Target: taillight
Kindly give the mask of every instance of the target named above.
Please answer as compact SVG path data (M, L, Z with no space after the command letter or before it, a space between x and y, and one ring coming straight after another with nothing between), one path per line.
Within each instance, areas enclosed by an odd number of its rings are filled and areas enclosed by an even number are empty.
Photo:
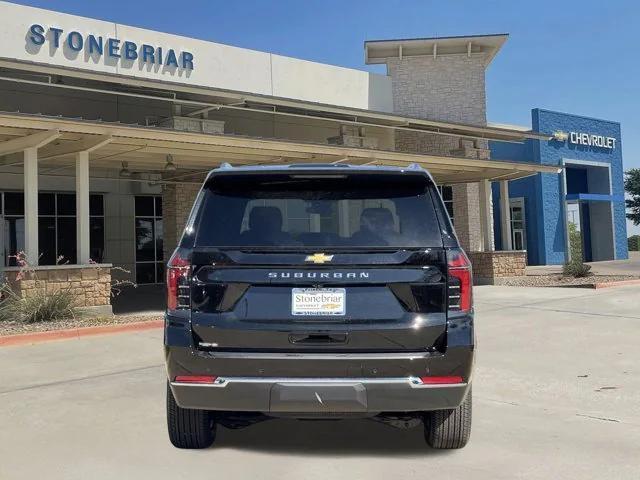
M181 375L175 377L174 382L181 383L204 384L212 384L216 382L217 376L202 375Z
M190 290L189 277L191 269L191 264L186 251L179 248L174 253L168 263L167 268L167 307L169 310L190 309Z
M462 249L451 249L447 251L448 273L448 300L450 312L469 312L472 307L472 273L471 264L468 258Z
M419 378L422 385L435 385L456 384L463 383L464 379L460 376L424 376Z

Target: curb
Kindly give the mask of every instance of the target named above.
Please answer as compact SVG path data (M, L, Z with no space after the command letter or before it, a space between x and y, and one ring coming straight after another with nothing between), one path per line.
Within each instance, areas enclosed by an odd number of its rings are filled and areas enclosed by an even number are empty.
M80 338L88 336L117 333L149 330L164 327L164 320L151 320L153 321L132 322L132 323L99 326L84 327L19 334L0 336L0 347L40 343L57 340Z

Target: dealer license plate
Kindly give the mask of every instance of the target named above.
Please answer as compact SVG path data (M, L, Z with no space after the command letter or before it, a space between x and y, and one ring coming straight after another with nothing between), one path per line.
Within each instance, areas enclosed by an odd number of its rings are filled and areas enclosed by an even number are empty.
M345 315L345 288L292 288L292 315L297 316L336 316Z

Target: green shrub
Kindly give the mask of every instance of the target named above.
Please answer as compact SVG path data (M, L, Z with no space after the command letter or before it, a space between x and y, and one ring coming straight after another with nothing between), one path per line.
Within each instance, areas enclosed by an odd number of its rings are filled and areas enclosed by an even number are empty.
M37 289L28 296L23 297L15 293L7 284L0 286L0 321L15 321L25 323L45 322L75 318L78 313L74 296L69 289L62 289L51 292Z
M640 251L640 235L634 235L628 238L628 250L631 251Z
M576 278L585 277L593 274L589 271L591 270L591 266L586 264L581 261L573 261L566 263L563 267L563 276L570 276Z
M10 308L9 306L19 298L11 288L9 284L4 283L0 285L0 321L9 321L14 319L11 316Z
M576 261L582 262L583 258L582 245L582 239L581 232L577 230L577 225L573 222L569 222L568 227L569 232L570 254L571 262Z

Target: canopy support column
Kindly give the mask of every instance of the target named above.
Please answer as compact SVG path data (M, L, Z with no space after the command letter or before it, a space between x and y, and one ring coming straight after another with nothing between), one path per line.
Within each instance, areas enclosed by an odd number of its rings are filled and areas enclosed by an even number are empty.
M76 232L77 254L77 263L81 265L85 265L90 263L90 230L89 189L89 151L81 151L76 153Z
M479 182L480 217L482 236L482 251L493 251L494 249L493 237L492 204L492 199L491 182L488 180L483 180Z
M506 179L500 182L500 196L501 230L502 250L513 250L512 242L511 219L509 191L509 183Z
M24 252L29 265L34 266L38 265L39 256L38 229L38 151L37 147L30 147L23 150L24 160L24 172L23 176L24 180Z
M38 229L38 149L56 139L60 136L60 132L56 130L48 130L2 142L0 142L0 156L23 152L23 175L24 197L24 252L29 265L34 266L38 265L39 258Z

